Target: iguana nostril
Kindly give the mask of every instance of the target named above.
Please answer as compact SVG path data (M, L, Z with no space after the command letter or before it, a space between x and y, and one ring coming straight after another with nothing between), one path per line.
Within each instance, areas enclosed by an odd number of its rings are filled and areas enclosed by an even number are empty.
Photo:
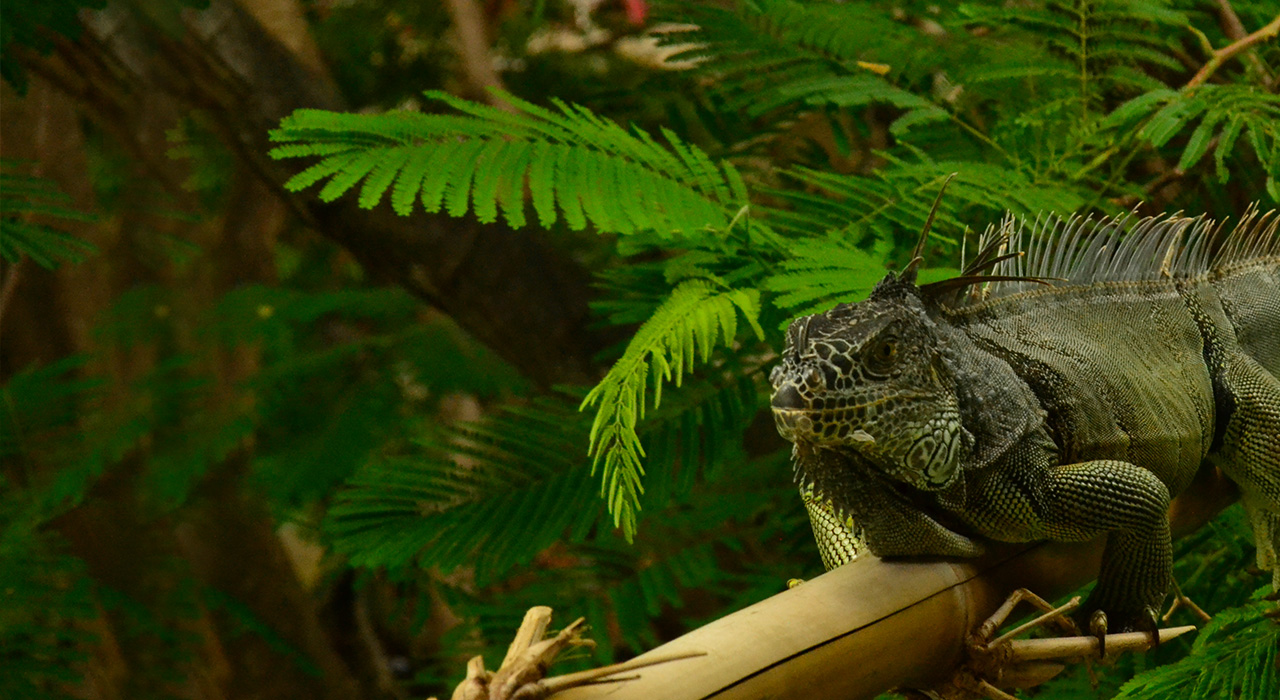
M780 409L797 409L806 408L801 396L797 389L792 385L787 385L777 390L772 399L772 407Z

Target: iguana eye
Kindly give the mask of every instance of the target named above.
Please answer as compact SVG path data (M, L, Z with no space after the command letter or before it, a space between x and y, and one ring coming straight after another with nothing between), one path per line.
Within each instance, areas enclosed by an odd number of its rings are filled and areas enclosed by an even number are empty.
M864 363L871 372L878 375L886 375L896 362L898 351L897 337L891 337L877 339L869 344L864 353Z

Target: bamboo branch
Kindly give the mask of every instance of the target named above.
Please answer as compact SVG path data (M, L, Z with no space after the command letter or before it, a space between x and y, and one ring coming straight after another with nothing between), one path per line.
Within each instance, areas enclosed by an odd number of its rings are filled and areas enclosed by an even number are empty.
M636 658L704 651L707 655L643 670L635 680L599 687L578 687L555 694L556 700L644 700L756 699L793 700L817 697L870 698L893 687L929 688L948 680L962 660L967 637L1015 588L1026 587L1050 599L1070 592L1097 574L1103 541L1009 547L977 561L887 561L867 556L689 633ZM1203 525L1236 497L1235 487L1216 471L1208 471L1174 502L1170 514L1174 532L1183 535ZM1030 655L1042 651L1021 641L1012 643ZM1078 644L1086 655L1096 639Z
M1197 87L1202 84L1224 63L1237 55L1259 43L1273 38L1280 34L1280 15L1277 15L1271 22L1255 32L1235 41L1223 48L1214 51L1210 59L1184 87L1188 89Z

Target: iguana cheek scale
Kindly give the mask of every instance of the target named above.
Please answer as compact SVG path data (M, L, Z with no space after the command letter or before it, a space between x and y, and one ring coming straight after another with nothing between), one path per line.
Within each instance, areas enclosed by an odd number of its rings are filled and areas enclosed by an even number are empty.
M1188 486L1199 469L1218 467L1238 484L1257 541L1258 565L1280 583L1280 241L1276 217L1249 215L1229 232L1203 218L1040 219L1030 224L1009 219L989 233L977 260L957 279L918 287L913 265L880 281L868 299L793 321L782 360L770 376L778 431L794 445L794 467L826 567L839 566L867 550L879 556L976 556L986 540L1013 542L1107 538L1098 583L1084 610L1105 612L1114 628L1149 628L1170 586L1171 548L1167 512L1170 499ZM1020 258L1004 252L1026 239L1030 251Z

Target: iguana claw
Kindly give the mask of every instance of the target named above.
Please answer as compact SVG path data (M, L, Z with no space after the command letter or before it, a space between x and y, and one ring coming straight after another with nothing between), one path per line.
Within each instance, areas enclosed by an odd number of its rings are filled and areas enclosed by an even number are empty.
M1168 620L1168 615L1161 617L1155 608L1146 607L1140 615L1135 618L1133 623L1122 625L1119 631L1123 633L1134 632L1143 632L1149 637L1149 649L1157 649L1164 639L1161 635L1160 624L1162 620ZM1087 619L1087 625L1090 635L1098 641L1098 659L1105 659L1107 655L1107 639L1109 635L1110 623L1107 614L1102 609L1091 612Z
M1091 615L1089 619L1089 631L1098 641L1098 657L1101 659L1106 657L1106 638L1108 627L1108 621L1107 616L1103 610L1095 610Z
M1162 641L1159 626L1159 612L1153 608L1147 608L1142 623L1142 625L1151 637L1151 649L1155 649L1159 647Z

